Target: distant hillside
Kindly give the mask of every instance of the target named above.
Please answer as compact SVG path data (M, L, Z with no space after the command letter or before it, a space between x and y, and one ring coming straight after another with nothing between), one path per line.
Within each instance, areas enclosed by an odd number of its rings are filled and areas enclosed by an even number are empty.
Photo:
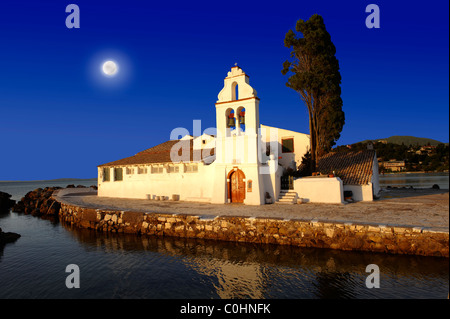
M363 142L360 143L366 143L370 141L380 141L385 140L389 143L397 144L401 145L402 143L407 146L412 145L428 145L428 143L431 145L437 145L442 143L444 143L439 141L427 138L423 138L411 136L390 136L392 137L378 139L361 141Z

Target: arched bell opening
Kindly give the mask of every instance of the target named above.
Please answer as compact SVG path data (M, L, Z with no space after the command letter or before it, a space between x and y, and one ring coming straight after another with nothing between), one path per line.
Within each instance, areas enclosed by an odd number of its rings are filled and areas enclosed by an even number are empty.
M230 132L235 129L236 129L236 120L235 113L234 109L230 108L228 109L227 109L225 114L226 116L225 121L226 119L226 129L227 133L226 136L230 136Z
M239 107L237 110L237 126L241 132L245 132L245 108L243 107Z

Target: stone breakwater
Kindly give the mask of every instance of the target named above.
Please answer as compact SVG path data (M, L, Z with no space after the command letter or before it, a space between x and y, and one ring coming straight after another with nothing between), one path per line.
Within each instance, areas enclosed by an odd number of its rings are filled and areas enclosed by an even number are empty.
M52 197L53 192L58 189L62 189L59 187L47 187L43 189L39 188L29 192L18 202L13 206L12 211L16 213L20 213L29 214L40 217L47 216L54 216L58 214L60 209L60 205L58 201L54 200Z
M51 218L58 215L61 207L59 202L52 197L54 192L64 189L60 187L45 187L44 189L40 188L34 190L29 192L16 203L12 207L12 211L16 213L30 214L36 217L47 217ZM65 189L75 189L81 191L87 191L85 190L90 189L97 188L94 186L88 187L80 185L76 186L72 185L68 185Z
M183 214L143 213L139 212L106 210L87 208L61 203L59 214L60 221L84 228L105 232L130 233L141 235L172 236L190 238L197 238L254 243L263 243L334 249L379 252L386 253L430 256L449 257L449 233L436 231L420 227L402 227L398 226L324 222L316 220L307 221L294 219L285 219L250 217L224 216L199 216Z

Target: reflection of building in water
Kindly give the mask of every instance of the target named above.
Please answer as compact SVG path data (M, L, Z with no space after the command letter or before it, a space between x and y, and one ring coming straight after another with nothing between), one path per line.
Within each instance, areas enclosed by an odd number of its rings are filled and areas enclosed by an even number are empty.
M231 298L245 298L260 299L265 297L265 291L267 287L266 277L264 274L264 269L259 263L237 262L213 258L196 258L191 260L188 265L198 273L210 277L215 277L218 282L213 284L220 298L230 299Z
M264 266L264 264L253 262L240 262L217 258L202 258L190 259L188 265L199 274L204 275L218 280L214 283L215 292L222 298L228 299L235 298L242 298L261 299L269 297L280 289L285 289L290 292L295 291L295 294L301 298L313 295L317 298L351 298L355 295L352 278L352 276L357 276L357 272L349 272L338 270L333 257L326 258L318 265L311 267L313 265L291 268L280 265L276 267L272 265ZM289 287L289 278L301 279L301 287L298 287L298 281L295 287Z
M193 292L194 298L250 298L254 299L271 298L398 298L402 296L423 297L424 286L434 296L442 291L447 298L448 286L441 284L448 281L448 259L417 256L382 254L296 247L280 245L258 245L211 240L189 239L171 237L139 236L123 234L106 234L65 225L87 253L79 257L89 260L91 269L97 269L94 275L109 281L112 278L121 278L112 285L117 291L115 296L131 296L127 293L139 293L141 297L145 296L172 297L172 291L176 291L175 298L184 297ZM364 282L369 273L365 271L367 264L377 264L381 270L382 289L367 289ZM166 295L159 295L158 289L165 290ZM417 280L420 285L410 285Z

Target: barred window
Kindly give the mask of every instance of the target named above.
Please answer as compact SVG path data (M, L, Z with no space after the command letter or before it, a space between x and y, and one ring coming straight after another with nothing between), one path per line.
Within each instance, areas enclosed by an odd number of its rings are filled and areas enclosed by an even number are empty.
M135 174L134 173L134 168L128 168L127 166L126 170L126 174L129 175Z
M110 181L110 168L103 168L103 182L108 181Z
M140 174L147 174L147 167L138 167L138 169L137 173Z
M179 166L173 165L169 165L168 170L169 173L178 173L179 171Z
M163 166L161 165L157 165L159 166L152 166L151 172L153 173L151 174L158 174L163 173Z
M189 172L198 172L198 164L188 164L190 165L186 165L186 170L184 171Z
M114 168L114 181L122 181L123 179L123 169L121 168Z

